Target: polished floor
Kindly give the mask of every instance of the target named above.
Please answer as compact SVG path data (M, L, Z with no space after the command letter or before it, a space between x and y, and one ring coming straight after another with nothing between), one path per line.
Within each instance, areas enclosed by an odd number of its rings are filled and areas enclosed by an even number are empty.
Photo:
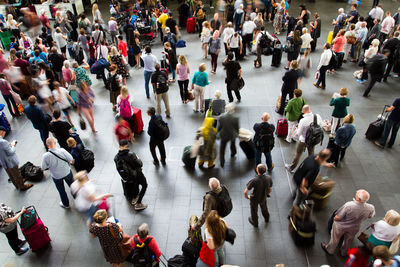
M96 94L95 109L95 122L98 134L94 136L87 131L77 130L85 143L96 155L95 167L90 174L100 193L109 192L113 194L112 209L122 224L126 233L134 234L138 225L146 221L163 254L169 258L180 252L180 247L187 235L188 219L191 214L200 215L202 210L202 198L207 189L208 177L217 177L229 189L234 205L232 213L226 217L227 224L238 233L234 245L226 244L226 263L247 267L268 266L283 263L289 266L310 266L315 267L325 264L335 267L343 266L345 259L338 255L327 256L318 245L322 241L328 241L327 222L332 211L351 199L357 189L364 188L371 193L370 203L375 204L377 216L362 225L381 219L388 209L398 209L400 205L399 164L399 141L390 149L382 150L366 139L364 135L369 123L375 119L385 104L390 104L399 94L399 79L389 78L387 83L377 84L368 99L361 96L366 85L359 85L351 74L358 69L354 63L347 63L337 74L327 76L327 90L322 91L312 86L313 75L303 80L301 86L306 100L314 112L319 114L325 119L330 119L332 108L328 106L331 95L342 87L348 87L351 101L349 112L354 114L357 133L344 161L335 169L321 169L321 173L335 180L337 184L326 208L313 214L317 224L316 242L313 247L306 249L296 246L288 233L287 214L292 202L291 191L293 187L291 174L284 169L284 163L290 161L295 151L295 144L288 144L282 139L276 137L276 145L272 153L275 168L271 174L274 184L273 190L268 202L271 218L268 224L261 223L258 229L253 228L246 219L250 214L249 203L242 194L246 184L254 175L254 163L247 160L237 144L238 154L233 158L226 152L227 161L224 169L202 170L189 171L184 168L181 159L183 148L192 143L195 131L201 126L203 115L192 113L193 103L181 104L178 85L174 84L170 86L169 96L172 116L168 121L171 132L170 138L166 142L167 166L157 168L153 165L148 146L149 137L143 133L131 147L143 160L145 173L149 186L143 201L150 206L144 211L136 212L123 196L121 182L112 159L118 150L117 142L113 134L114 114L108 101L108 93L93 75L93 88ZM17 210L22 206L35 205L44 223L48 226L52 242L52 246L40 254L29 252L22 256L16 256L9 247L4 236L0 236L0 264L13 263L18 266L109 266L104 260L98 240L90 238L84 219L75 209L65 210L58 206L59 200L58 194L48 172L45 179L26 192L18 192L8 183L5 171L0 169L0 200ZM254 123L259 121L263 112L271 113L271 122L275 124L280 117L274 112L275 102L280 92L286 59L285 54L280 68L270 67L271 57L263 57L263 68L253 69L253 56L248 56L241 62L246 85L242 92L242 102L236 106L241 128L251 129ZM6 111L12 125L13 131L7 136L8 140L18 139L17 151L21 164L29 160L39 166L44 150L38 133L26 118L12 119ZM348 4L325 0L310 4L310 10L320 12L323 20L323 31L317 51L312 55L313 71L317 66L321 50L320 45L331 29L330 22L336 15L336 9L342 6L349 10ZM154 98L147 100L145 96L143 70L131 69L132 78L128 80L129 91L133 96L134 106L141 108L146 129L149 118L145 114L145 108L155 104ZM193 74L200 62L206 62L210 68L209 59L203 60L197 35L182 33L188 47L178 49L177 54L186 54ZM207 86L205 97L211 97L216 89L223 91L223 98L227 99L224 81L225 74L220 62L216 75L210 74L211 85ZM363 1L360 11L365 15L373 1ZM382 5L392 11L397 9L397 4L386 0ZM161 49L158 40L154 47L154 53L159 59ZM296 6L301 2L295 1L289 12L298 13ZM73 113L73 120L78 126L78 116ZM327 134L323 146L317 147L317 151L327 145ZM224 60L221 53L219 61Z

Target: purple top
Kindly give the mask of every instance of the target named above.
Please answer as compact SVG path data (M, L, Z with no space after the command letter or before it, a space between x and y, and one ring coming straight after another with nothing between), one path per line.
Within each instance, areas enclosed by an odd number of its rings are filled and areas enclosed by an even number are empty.
M78 101L77 105L81 108L92 108L93 106L93 102L89 101L91 100L94 101L95 95L93 91L89 88L87 93L82 92L84 91L79 90L78 95Z
M179 63L180 64L177 64L176 72L178 77L177 80L180 81L188 80L188 68L186 66Z

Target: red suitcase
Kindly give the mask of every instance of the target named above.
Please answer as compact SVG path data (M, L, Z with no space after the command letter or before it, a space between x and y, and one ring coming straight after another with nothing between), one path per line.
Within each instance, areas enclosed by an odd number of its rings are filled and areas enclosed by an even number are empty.
M194 17L190 18L187 21L187 26L186 24L187 30L187 32L190 33L195 33L195 30L196 22Z
M138 134L142 132L144 127L143 121L142 118L141 110L138 108L132 108L133 113L132 117L133 125L133 132Z
M25 229L21 227L21 230L30 247L32 251L36 251L44 247L48 244L49 244L51 240L49 235L48 232L48 228L44 225L42 221L38 215L36 211L36 221L33 225L26 229Z
M286 118L282 119L278 119L276 131L276 133L278 137L282 137L287 136L288 132L288 122Z

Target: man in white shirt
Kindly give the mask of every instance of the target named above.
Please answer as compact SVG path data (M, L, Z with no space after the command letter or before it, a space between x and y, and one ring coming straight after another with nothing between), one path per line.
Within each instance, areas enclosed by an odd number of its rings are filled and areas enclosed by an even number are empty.
M263 25L261 28L261 31L257 34L256 38L256 42L255 42L257 58L256 59L254 62L254 66L259 69L262 65L262 57L263 47L261 47L260 42L260 40L261 36L266 35L270 40L274 40L274 36L273 38L265 29Z
M382 6L380 3L379 5L371 9L370 13L369 11L369 16L370 16L374 19L380 19L378 20L382 21L384 14L384 9L383 11Z
M328 70L330 61L332 57L332 54L331 47L327 42L324 46L324 52L321 54L320 61L317 68L317 72L319 73L317 82L313 84L314 86L318 88L325 89L326 85L326 71Z
M144 67L144 72L145 86L146 96L148 100L150 98L149 85L150 80L152 75L155 70L155 66L158 62L158 61L155 55L152 54L151 48L150 46L146 46L145 49L145 54L140 57L143 59Z
M308 130L310 126L314 121L314 115L311 111L310 105L304 105L302 109L303 114L303 118L299 121L298 127L294 135L298 136L298 140L296 148L296 153L293 159L291 164L285 164L285 168L292 172L293 172L297 165L302 154L305 150L307 148L309 156L314 154L314 146L308 146L306 143L306 135ZM322 119L319 114L315 114L317 124L321 127L322 125Z
M250 20L248 15L246 15L245 20L245 21L243 24L242 29L243 49L243 56L246 56L246 47L249 48L249 49L251 53L251 44L253 40L253 34L255 27L256 29L256 24L252 21Z
M395 25L395 21L393 17L391 15L390 11L388 11L387 10L385 19L382 22L381 27L381 31L379 37L380 43L383 44L383 43L386 39L389 33Z
M352 60L350 61L354 62L358 62L361 54L361 50L363 47L363 46L368 34L367 24L366 22L362 22L361 24L361 28L358 30L357 34L357 40L354 49L354 56Z

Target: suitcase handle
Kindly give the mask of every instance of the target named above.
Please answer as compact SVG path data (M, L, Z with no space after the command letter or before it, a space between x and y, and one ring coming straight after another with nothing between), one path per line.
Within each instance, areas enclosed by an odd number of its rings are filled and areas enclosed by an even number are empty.
M34 209L36 216L38 219L41 219L38 213L37 212L36 208L32 205L28 206L24 209L33 208ZM21 226L20 220L17 220L17 223ZM20 210L15 213L18 213L22 210Z
M385 122L390 112L386 112L386 108L391 106L389 105L384 105L384 107L381 114L381 120L382 118ZM386 113L385 118L384 115L385 111Z

